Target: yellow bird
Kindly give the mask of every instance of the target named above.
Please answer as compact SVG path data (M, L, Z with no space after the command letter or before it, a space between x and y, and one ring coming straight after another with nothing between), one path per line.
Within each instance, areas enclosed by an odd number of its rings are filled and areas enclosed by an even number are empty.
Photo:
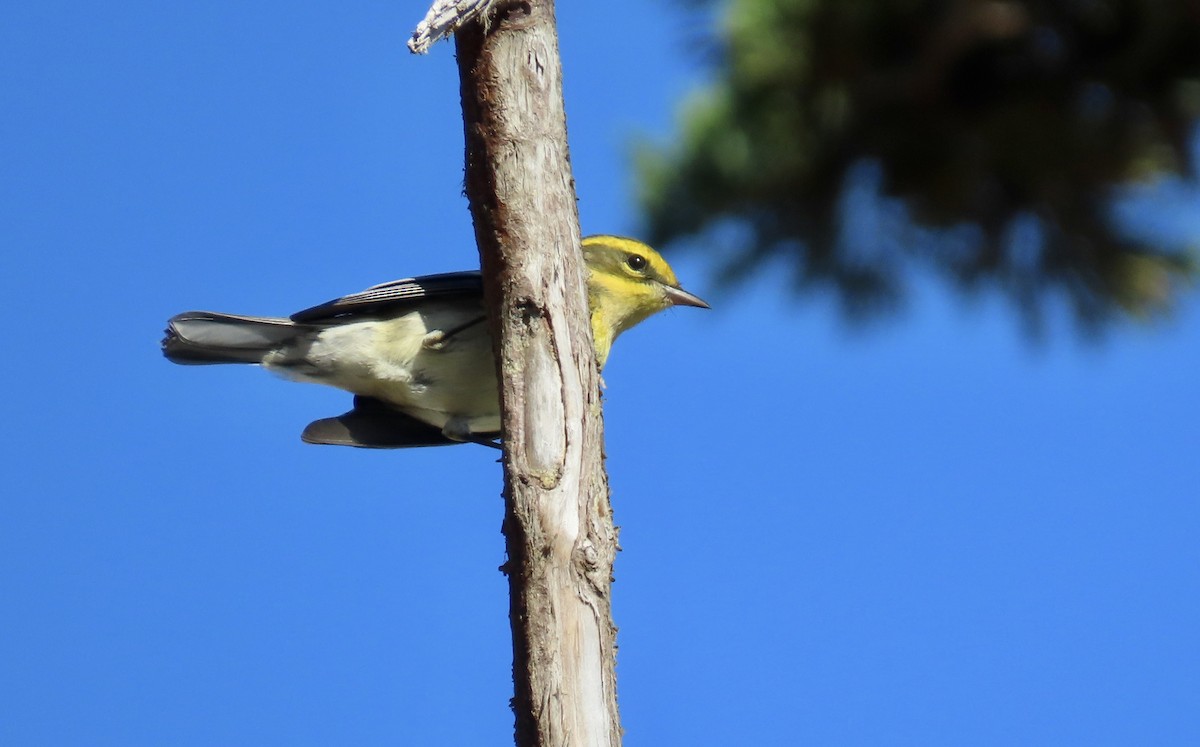
M500 429L499 399L493 350L482 299L482 280L478 271L442 274L392 281L281 318L241 316L201 311L184 312L171 318L161 347L167 359L180 364L251 363L260 365L290 379L334 386L355 394L353 409L341 416L314 421L301 434L305 442L377 448L396 448L474 442L492 444ZM583 256L588 270L588 300L597 358L602 367L617 336L655 313L672 306L710 307L703 300L681 288L669 264L651 247L632 239L598 234L582 239Z

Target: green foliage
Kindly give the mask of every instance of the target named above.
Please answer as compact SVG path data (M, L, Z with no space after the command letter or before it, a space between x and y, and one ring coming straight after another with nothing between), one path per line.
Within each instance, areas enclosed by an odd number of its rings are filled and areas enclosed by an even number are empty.
M726 243L726 280L777 255L793 263L800 286L825 285L836 288L849 311L864 314L886 308L903 296L905 259L930 263L966 290L995 286L1009 294L1034 325L1052 296L1067 297L1084 325L1095 330L1122 311L1141 317L1167 308L1182 281L1196 277L1196 264L1183 248L1155 246L1122 230L1110 216L1114 197L1121 188L1168 174L1194 173L1187 144L1200 110L1200 6L1189 1L847 0L728 0L718 43L716 81L686 106L677 143L666 148L642 147L639 156L643 206L652 243L702 236L689 244ZM864 249L849 240L845 193L865 163L879 173L877 205L903 208Z

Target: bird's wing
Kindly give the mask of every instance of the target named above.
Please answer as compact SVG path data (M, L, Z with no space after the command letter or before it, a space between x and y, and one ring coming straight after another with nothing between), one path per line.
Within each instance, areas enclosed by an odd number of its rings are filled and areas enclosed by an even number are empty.
M464 443L447 437L440 429L397 410L374 398L359 395L354 398L354 408L340 416L314 421L306 427L301 437L306 443L337 445L381 449L452 445ZM499 434L480 434L478 441L484 441Z
M294 323L322 323L349 316L369 316L396 312L428 299L480 298L482 291L481 275L477 270L433 275L398 280L373 286L363 291L342 297L295 313L290 318Z

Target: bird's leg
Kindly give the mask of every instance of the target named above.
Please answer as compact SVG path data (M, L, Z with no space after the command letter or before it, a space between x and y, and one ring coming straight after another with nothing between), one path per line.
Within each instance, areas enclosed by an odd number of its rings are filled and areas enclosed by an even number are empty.
M498 450L503 451L503 446L499 439L491 439L484 436L479 436L469 439L471 442Z
M485 435L471 432L468 419L461 417L451 417L441 431L444 436L454 441L474 443L502 450L503 447L499 440Z
M444 332L440 330L435 330L424 335L420 346L424 349L437 351L442 349L445 345L446 336Z
M458 326L448 331L436 330L427 333L422 339L422 348L436 351L443 349L452 337L486 320L486 317L481 316Z

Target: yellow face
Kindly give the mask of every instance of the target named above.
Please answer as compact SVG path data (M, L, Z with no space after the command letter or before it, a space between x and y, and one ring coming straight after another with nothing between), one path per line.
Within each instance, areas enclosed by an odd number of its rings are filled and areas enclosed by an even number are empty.
M708 308L708 303L681 289L672 269L659 253L647 245L631 239L605 235L584 237L582 244L585 262L589 270L588 289L594 339L599 363L604 364L613 341L619 334L659 311L674 305L684 305Z

